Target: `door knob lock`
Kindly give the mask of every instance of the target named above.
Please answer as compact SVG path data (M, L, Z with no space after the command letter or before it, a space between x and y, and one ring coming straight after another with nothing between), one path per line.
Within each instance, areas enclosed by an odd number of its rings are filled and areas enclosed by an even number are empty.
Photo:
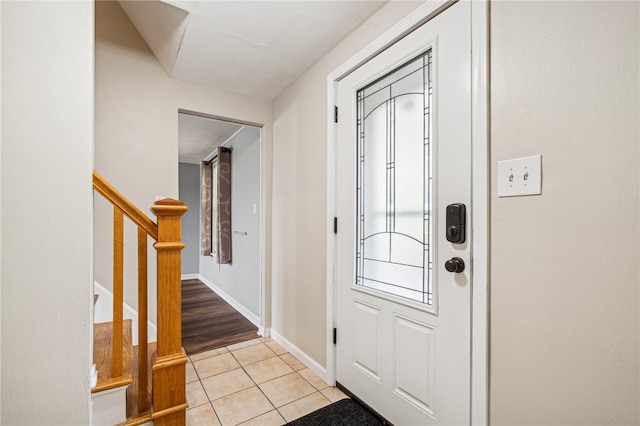
M450 243L461 244L465 242L466 205L459 203L455 203L447 206L446 209L446 238Z
M445 262L445 268L448 272L457 273L463 272L465 268L465 265L463 259L459 257L453 257Z

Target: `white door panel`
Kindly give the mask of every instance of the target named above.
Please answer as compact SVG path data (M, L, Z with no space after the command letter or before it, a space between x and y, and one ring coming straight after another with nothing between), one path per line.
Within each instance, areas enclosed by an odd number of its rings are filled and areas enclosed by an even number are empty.
M470 231L464 244L451 244L445 237L445 207L453 202L467 205L467 232L470 215L471 70L470 55L470 3L458 2L338 82L338 104L340 115L336 153L336 208L340 226L336 245L337 315L336 377L338 382L396 425L433 425L470 424L470 347L471 329ZM445 261L458 256L468 265L462 273L449 273L444 268Z

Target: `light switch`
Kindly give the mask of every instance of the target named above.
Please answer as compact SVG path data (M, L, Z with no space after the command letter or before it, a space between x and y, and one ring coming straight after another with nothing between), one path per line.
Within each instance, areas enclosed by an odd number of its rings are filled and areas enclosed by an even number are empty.
M534 195L540 195L542 187L541 155L536 155L527 157L501 161L498 162L498 197L508 197Z

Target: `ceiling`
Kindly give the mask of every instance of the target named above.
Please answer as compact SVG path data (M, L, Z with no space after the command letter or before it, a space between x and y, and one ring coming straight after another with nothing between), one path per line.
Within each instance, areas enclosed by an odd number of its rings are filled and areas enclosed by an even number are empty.
M204 86L218 88L267 101L272 100L362 23L384 5L386 1L361 0L357 1L340 0L322 1L197 1L165 0L139 1L119 0L122 8L163 67L172 78ZM179 162L196 164L210 156L215 147L225 142L241 129L242 125L179 113Z
M214 150L220 145L226 142L246 127L244 125L182 113L178 113L179 125L178 137L179 141L179 162L185 163L198 164L202 161L210 159Z
M386 1L349 1L343 0L315 1L210 1L154 0L150 1L120 1L121 6L164 68L172 78L209 87L215 87L264 100L272 100L382 6Z
M191 1L173 0L131 1L119 0L120 5L161 64L172 78L204 86L217 88L267 101L272 100L363 22L387 2L360 0L356 1L337 0L323 1ZM243 126L180 113L179 120L179 162L199 163Z

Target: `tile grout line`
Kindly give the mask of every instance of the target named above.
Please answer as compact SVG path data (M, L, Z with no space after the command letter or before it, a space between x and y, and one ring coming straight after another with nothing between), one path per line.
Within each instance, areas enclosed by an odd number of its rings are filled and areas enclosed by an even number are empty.
M287 422L288 422L284 415L280 410L281 408L289 405L295 402L299 401L316 393L318 393L330 402L320 391L303 376L298 372L304 369L304 368L296 370L282 359L281 355L290 354L289 352L286 352L282 354L276 354L276 358L277 357L289 367L292 371L292 373L287 373L270 379L262 383L263 384L268 382L285 376L291 374L295 374L305 382L309 384L314 391L311 393L295 399L288 402L278 407L275 404L264 392L258 383L256 383L246 370L242 367L245 372L250 378L253 382L267 399L282 418ZM248 364L246 365L251 365L256 363ZM272 357L267 359L274 358Z
M197 379L197 380L200 384L214 415L220 425L222 425L222 422L218 414L215 409L211 400L202 382L203 379L200 376L200 374L196 368L194 364L194 362L189 355L189 359L192 367L196 375ZM197 361L200 361L206 359L212 358L214 356L210 357L207 357ZM200 404L203 405L205 404Z
M255 343L237 348L235 352L262 344L275 355L264 359L243 365L231 349L227 346L223 347L227 351L194 361L189 357L190 362L207 400L218 422L222 425L222 422L214 407L213 402L219 399L233 395L251 388L256 387L269 403L273 409L267 411L251 418L245 420L238 424L244 423L266 414L272 411L276 411L281 418L287 423L288 421L280 409L317 393L331 404L330 399L321 392L331 387L328 385L320 390L299 372L305 369L306 367L301 368L297 370L281 357L288 355L299 361L288 351L279 354L260 338ZM275 358L277 358L293 371L290 373L285 373L265 381L261 384L264 384L288 375L294 373L313 389L311 393L287 402L287 403L277 408L274 403L264 392L260 386L249 373L245 367L269 360ZM248 378L253 385L248 387L217 398L215 400L211 400L204 386L203 381L209 378L218 376L241 368L243 372ZM195 366L195 362L201 361L225 354L231 354L232 358L236 361L239 367L215 374L202 378ZM194 406L196 407L203 405L205 403Z
M238 362L243 370L254 384L255 386L261 393L271 405L281 418L287 422L284 416L283 415L275 405L275 403L267 396L259 385L251 376L246 370L244 365L240 364L239 360ZM266 345L264 341L260 341L264 345L273 352L274 352L275 356L276 357L277 357L283 361L277 353L276 355L274 351ZM271 410L266 412L245 421L246 422L247 422L271 411ZM250 364L246 364L248 365L252 365L262 361L257 361L257 362ZM270 357L269 359L273 358L274 357ZM277 377L281 377L283 376L279 376ZM261 360L264 361L266 360Z
M232 351L230 351L240 366L240 367L243 371L249 378L254 385L266 399L271 405L273 409L277 411L277 407L275 407L275 405L267 396L251 376L246 370L244 365L242 365L238 359L234 356ZM244 423L254 419L266 413L262 413L258 415L244 421L239 424ZM257 361L257 362L246 365L252 365L262 361ZM271 411L270 409L267 413ZM260 343L264 344L264 342Z
M256 387L269 403L273 409L243 421L242 423L247 422L271 411L276 411L284 420L284 417L275 405L262 390L260 387L251 376L233 352L227 345L225 348L232 356L234 360L238 363L239 367L228 371L219 373L208 377L214 377L234 370L241 369L250 379L254 386L249 387L229 394L216 399L218 399L239 393L252 387ZM255 346L262 344L274 353L274 356L262 360L247 364L245 365L252 365L276 357L280 358L281 357L277 354L262 341L260 341L250 345L241 347L235 350L239 350ZM213 405L213 400L211 400L202 383L200 376L194 366L194 369L209 403L221 425L222 423ZM215 356L205 358L203 359L208 359ZM283 359L282 361L286 363Z

